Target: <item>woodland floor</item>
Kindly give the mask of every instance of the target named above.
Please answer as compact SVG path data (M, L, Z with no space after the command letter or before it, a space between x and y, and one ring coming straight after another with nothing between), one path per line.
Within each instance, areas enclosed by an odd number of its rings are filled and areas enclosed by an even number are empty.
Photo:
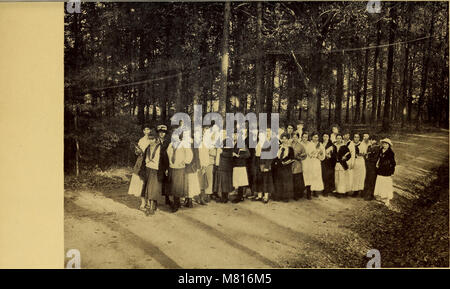
M392 136L398 165L394 176L395 196L393 201L394 211L377 202L368 202L358 198L319 197L309 201L304 199L287 203L274 202L264 203L247 201L237 204L220 204L212 202L206 206L194 205L193 209L182 209L173 215L163 204L154 216L148 217L136 209L141 201L127 193L130 170L124 169L113 170L103 174L84 176L77 179L67 177L65 181L65 251L74 248L81 251L81 268L210 268L365 267L368 260L365 253L374 248L381 252L381 267L412 267L449 266L449 194L448 185L449 133L447 129L437 132L418 134L404 134Z

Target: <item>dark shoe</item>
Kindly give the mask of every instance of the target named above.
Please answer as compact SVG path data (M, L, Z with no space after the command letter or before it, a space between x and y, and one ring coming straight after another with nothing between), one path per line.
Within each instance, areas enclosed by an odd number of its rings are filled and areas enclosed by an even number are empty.
M319 197L318 193L316 192L318 191L313 191L313 196L317 198Z
M200 205L207 205L206 196L207 195L201 194L199 198L199 201Z
M289 199L283 199L282 201L286 203L289 202Z
M172 202L170 200L169 196L166 195L165 198L165 204L169 206L170 208L172 206Z
M211 199L210 195L207 195L206 193L204 200L207 204L208 203L212 200Z
M172 213L174 213L178 211L181 206L180 199L180 198L175 197L171 207Z
M188 198L188 201L186 207L191 208L193 208L192 198Z
M228 193L222 193L222 198L221 199L222 203L227 203L228 201Z
M321 194L325 197L328 197L328 192L323 192L323 194Z
M311 191L309 185L306 189L306 196L308 200L311 200Z
M355 198L356 196L357 198L359 193L360 192L356 191L352 193L354 194L350 195Z

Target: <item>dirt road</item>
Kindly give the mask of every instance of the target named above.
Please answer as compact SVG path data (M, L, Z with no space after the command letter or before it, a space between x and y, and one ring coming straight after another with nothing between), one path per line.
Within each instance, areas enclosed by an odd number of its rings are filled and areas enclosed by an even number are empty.
M218 204L213 202L206 206L195 205L194 209L183 209L172 215L163 205L154 216L147 217L135 208L140 204L137 198L127 195L127 186L111 190L89 191L65 191L65 250L73 248L80 249L82 268L259 268L282 267L338 267L359 265L369 249L368 242L346 226L361 213L364 206L381 206L377 203L351 198L340 199L320 197L311 201L303 200L288 203L272 202L266 204L248 201L237 204ZM394 205L415 197L413 192L420 187L415 184L432 169L449 160L448 130L436 133L407 135L392 137L398 165L394 177L395 194Z

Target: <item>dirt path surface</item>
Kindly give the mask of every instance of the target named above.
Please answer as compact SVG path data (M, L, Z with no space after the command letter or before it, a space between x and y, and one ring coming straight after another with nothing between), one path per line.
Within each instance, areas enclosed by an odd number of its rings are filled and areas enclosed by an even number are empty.
M65 250L75 248L81 251L82 268L251 268L292 267L332 267L353 266L361 263L370 247L369 242L350 229L347 225L364 212L363 206L380 206L375 202L368 202L361 199L347 198L343 199L319 197L311 201L303 200L288 203L272 202L266 204L248 201L237 204L219 204L212 202L207 206L195 205L193 209L183 209L172 215L165 206L161 207L154 216L148 217L136 209L139 203L137 198L127 195L127 185L110 190L93 191L89 190L65 191ZM449 159L448 130L434 133L405 135L392 138L398 165L394 177L395 195L394 206L415 197L414 191L420 189L416 183L433 169Z

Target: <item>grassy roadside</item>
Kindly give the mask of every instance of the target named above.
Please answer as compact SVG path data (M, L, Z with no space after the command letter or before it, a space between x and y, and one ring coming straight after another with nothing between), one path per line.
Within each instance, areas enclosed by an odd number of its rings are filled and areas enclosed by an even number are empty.
M423 180L424 189L416 194L420 197L409 207L404 209L401 213L390 211L381 204L371 203L360 209L353 223L348 226L371 244L371 248L378 249L381 255L381 266L385 268L390 267L449 267L449 167L447 163L434 170L430 175ZM366 260L360 265L365 268ZM434 174L438 178L431 178Z

